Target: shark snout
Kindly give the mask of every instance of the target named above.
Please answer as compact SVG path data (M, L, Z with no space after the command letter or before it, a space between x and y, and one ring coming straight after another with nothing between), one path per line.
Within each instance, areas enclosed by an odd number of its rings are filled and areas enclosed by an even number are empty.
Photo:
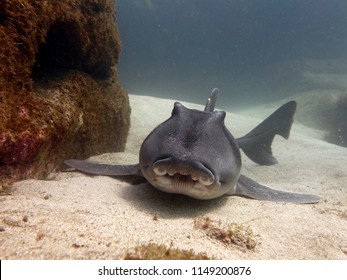
M181 194L200 199L208 199L220 196L221 184L211 170L202 163L198 161L183 160L179 160L169 157L168 158L160 159L149 165L142 167L142 172L147 180L155 187L160 190L165 192Z

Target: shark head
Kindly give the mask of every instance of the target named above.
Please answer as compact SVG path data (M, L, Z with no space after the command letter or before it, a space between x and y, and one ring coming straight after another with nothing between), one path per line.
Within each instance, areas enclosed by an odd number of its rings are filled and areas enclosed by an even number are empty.
M172 111L171 117L152 131L144 141L141 147L139 160L143 176L155 187L162 191L173 193L181 194L199 199L211 199L222 195L230 191L230 188L235 186L240 174L241 160L239 149L236 142L224 124L225 112L219 111L208 112L185 108L181 103L176 102Z

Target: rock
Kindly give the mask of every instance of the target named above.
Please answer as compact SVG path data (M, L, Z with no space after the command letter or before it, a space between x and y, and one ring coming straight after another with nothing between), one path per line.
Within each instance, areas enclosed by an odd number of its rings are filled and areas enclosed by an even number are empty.
M67 158L84 158L101 153L123 151L130 123L130 108L127 94L118 83L115 66L118 61L120 50L120 41L116 25L115 1L99 0L36 1L32 0L0 0L0 186L5 186L13 181L26 178L44 178L47 174L60 168L62 161Z
M285 101L292 99L296 100L299 103L295 117L296 120L305 125L313 128L325 131L324 139L329 142L340 146L347 147L347 91L337 90L325 90L314 90L301 93L286 99Z
M347 147L347 94L344 95L339 97L331 114L328 125L327 126L329 134L325 137L327 141L344 147Z

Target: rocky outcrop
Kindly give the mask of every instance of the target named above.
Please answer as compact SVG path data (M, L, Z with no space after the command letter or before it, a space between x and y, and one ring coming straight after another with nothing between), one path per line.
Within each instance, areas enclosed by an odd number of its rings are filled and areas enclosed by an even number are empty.
M33 177L42 178L47 174L59 168L64 158L84 158L97 153L120 151L124 149L130 122L129 120L130 110L127 93L122 89L117 80L116 66L120 51L120 41L116 26L115 0L68 0L64 1L50 0L43 1L27 0L0 0L0 187L14 180Z

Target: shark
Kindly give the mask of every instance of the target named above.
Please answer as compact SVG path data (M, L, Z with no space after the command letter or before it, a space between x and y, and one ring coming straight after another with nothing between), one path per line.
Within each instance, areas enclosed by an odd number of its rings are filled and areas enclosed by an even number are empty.
M110 176L142 176L154 187L163 192L185 195L196 199L203 200L215 199L224 195L244 197L259 200L305 204L319 202L320 197L313 194L304 194L274 189L263 185L246 176L241 174L241 151L254 162L261 165L272 165L278 163L277 159L273 156L271 146L275 136L279 135L288 140L297 105L296 101L289 101L280 107L262 122L243 137L235 138L225 125L226 111L214 110L219 92L216 87L211 93L206 103L204 110L190 109L186 107L179 102L175 102L170 117L155 128L144 140L139 151L139 163L130 165L109 164L84 160L73 159L65 160L65 164L78 171L90 174Z

